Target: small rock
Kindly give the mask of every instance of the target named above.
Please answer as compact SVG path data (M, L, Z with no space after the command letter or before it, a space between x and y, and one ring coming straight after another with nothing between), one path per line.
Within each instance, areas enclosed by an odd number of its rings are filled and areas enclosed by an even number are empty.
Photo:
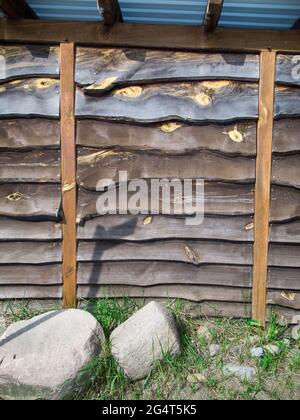
M105 339L103 329L94 317L86 311L71 309L64 311L54 311L43 314L26 321L22 321L12 324L1 338L0 343L0 399L19 400L31 400L42 399L51 400L69 397L75 391L82 390L90 378L91 373L82 371L93 358L99 355Z
M275 357L275 356L279 355L281 351L279 347L275 345L270 344L266 346L265 345L264 349L273 356Z
M203 375L199 373L192 373L194 374L189 374L187 377L187 382L191 384L198 384L196 383L202 384L207 383L207 378Z
M211 346L210 344L209 351L210 357L214 357L218 355L219 354L221 350L221 346L216 344L212 344Z
M112 346L112 354L127 377L133 381L141 379L145 377L150 373L156 362L163 359L165 354L170 354L174 356L180 353L180 339L178 330L174 318L166 309L163 305L153 301L140 310L125 322L113 331L110 338Z
M197 331L197 335L201 338L205 339L208 343L211 339L211 335L209 330L208 327L204 326L200 326Z
M251 357L256 358L262 358L264 356L264 352L263 348L259 347L255 347L250 350L251 356Z
M256 369L251 367L246 366L230 365L225 365L223 369L224 374L231 375L233 375L243 380L251 381L252 380L256 377L257 373Z

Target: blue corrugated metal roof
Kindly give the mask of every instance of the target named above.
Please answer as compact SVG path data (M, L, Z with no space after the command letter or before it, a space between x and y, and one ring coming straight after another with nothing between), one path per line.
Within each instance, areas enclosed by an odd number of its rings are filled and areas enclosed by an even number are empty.
M219 26L226 27L289 29L300 16L300 0L253 0L249 1L231 0L225 0L221 18ZM123 16L125 22L134 23L184 24L191 25L198 25L202 22L207 1L203 0L135 0L119 0ZM96 0L28 0L29 5L33 8L40 18L49 19L92 20L94 21L101 20L97 9Z

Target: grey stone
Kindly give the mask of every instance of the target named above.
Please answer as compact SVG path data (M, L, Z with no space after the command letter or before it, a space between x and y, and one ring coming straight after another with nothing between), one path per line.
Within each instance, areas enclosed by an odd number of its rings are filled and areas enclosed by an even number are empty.
M77 391L84 387L89 379L89 373L82 371L92 359L100 354L105 338L102 327L92 315L80 310L71 309L64 311L54 311L35 317L28 321L21 321L11 325L0 339L0 399L24 399L28 400L37 399L59 399L69 397L73 391Z
M252 357L255 358L262 358L264 356L264 352L263 348L259 347L255 347L250 350L250 352Z
M140 310L125 322L113 331L110 338L112 347L112 354L128 379L133 381L141 379L147 376L151 371L157 361L162 360L165 354L170 354L174 356L180 353L180 339L176 323L172 315L167 311L163 305L153 301Z
M221 350L221 346L216 344L213 344L209 346L209 351L210 357L214 357L218 355L219 354Z
M245 366L231 365L229 364L224 366L223 370L224 374L228 375L232 375L237 377L243 380L251 381L251 380L255 379L256 375L257 375L257 371L256 369L251 367Z
M0 315L0 338L1 336L5 331L7 327L7 323L5 317L4 317Z
M275 356L279 355L281 351L279 347L275 345L270 344L266 346L265 345L264 349L273 356L275 357Z

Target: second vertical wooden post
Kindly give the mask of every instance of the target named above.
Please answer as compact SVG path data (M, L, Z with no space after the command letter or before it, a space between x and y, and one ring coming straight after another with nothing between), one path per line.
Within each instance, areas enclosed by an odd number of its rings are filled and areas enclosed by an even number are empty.
M61 130L61 166L62 188L63 229L63 306L66 308L76 307L77 283L77 256L76 211L77 204L76 177L76 150L75 127L75 63L75 46L71 43L62 43L60 46L60 69L61 75L60 98Z
M267 289L269 238L269 230L270 210L271 188L272 153L273 137L275 85L276 52L262 51L260 61L260 78L259 101L259 115L257 145L256 183L255 204L255 232L254 255L253 293L252 300L252 318L264 327L266 320L266 305Z

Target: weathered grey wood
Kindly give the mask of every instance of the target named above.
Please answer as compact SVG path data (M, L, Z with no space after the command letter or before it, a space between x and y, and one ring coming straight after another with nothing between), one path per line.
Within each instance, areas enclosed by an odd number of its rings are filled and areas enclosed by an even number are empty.
M80 146L99 149L118 149L156 151L173 154L182 154L204 150L209 150L232 155L252 156L256 156L256 123L252 122L241 123L223 126L221 125L209 125L203 126L187 125L174 122L157 124L152 126L143 126L127 124L122 124L93 120L79 120L77 123L77 144Z
M30 264L44 264L58 262L62 262L61 247L60 242L0 242L0 264L28 264L30 261Z
M78 285L106 285L149 286L169 284L208 285L236 287L242 287L251 288L251 282L252 268L247 266L209 265L198 267L193 265L182 263L158 262L130 262L83 263L79 263L78 270Z
M44 185L35 184L2 184L0 187L0 216L20 218L32 218L42 220L56 220L59 218L59 214L61 198L60 186L48 184Z
M285 153L300 152L300 138L299 134L300 130L300 119L282 119L284 120L275 121L274 124L273 149L273 152L280 153Z
M272 174L272 183L285 186L289 186L297 188L300 188L300 154L296 154L294 155L285 156L277 155L273 155Z
M252 184L238 185L240 184L212 183L205 183L204 198L204 207L206 215L223 215L230 216L253 215L254 211L254 188ZM110 197L109 202L105 203L97 202L102 193L98 192L92 192L82 189L79 190L77 217L81 221L98 216L101 214L115 214L116 210L113 198L115 195L115 191L111 190L105 194ZM135 209L134 204L131 199L135 193L129 191L128 196L128 204L120 203L117 209L118 214L126 214L128 208L130 215ZM160 198L158 214L174 215L174 192L171 190L171 204L170 208L165 208ZM140 206L140 211L143 214L151 214L151 195L149 190L148 200L143 200ZM196 198L194 192L192 198L186 194L180 201L185 204L192 202L203 203L203 196L197 197ZM275 217L286 217L284 210L276 206L274 213ZM294 203L290 204L293 210ZM184 208L183 215L186 214Z
M299 292L291 291L282 291L280 292L269 290L267 296L267 304L270 305L278 305L284 308L289 308L294 309L299 311L300 309L300 294Z
M28 285L22 286L14 285L10 286L6 286L0 285L0 300L11 299L62 299L62 286L34 286Z
M290 268L280 267L282 268L277 267L275 268L271 267L268 271L268 289L275 289L279 288L283 290L291 290L300 291L300 282L299 280L300 272L299 268Z
M57 150L36 150L28 152L0 152L0 183L21 183L25 182L32 183L60 183L60 152Z
M78 226L78 239L85 240L137 241L173 239L212 239L234 241L253 242L253 220L249 216L241 217L210 217L206 216L202 224L198 226L189 226L185 224L185 219L163 216L155 216L151 217L126 215L127 216L120 216L116 215L112 216L107 215L87 222L82 226ZM299 224L299 237L300 235L300 222Z
M183 262L196 265L209 264L251 265L253 262L253 248L251 244L223 242L183 240L171 240L173 241L133 242L117 242L113 241L83 242L79 242L77 258L79 262L116 261L164 261ZM300 246L298 254L300 268Z
M0 217L0 241L16 241L20 240L29 241L53 241L60 240L62 236L61 229L60 223L31 221L27 220L26 221L10 219L11 218Z
M46 119L5 119L0 121L0 149L9 150L11 149L16 150L20 149L28 150L34 148L44 149L47 148L59 148L60 144L60 126L59 121Z
M77 178L80 186L91 191L95 191L101 178L103 181L103 187L112 185L119 182L119 171L127 171L128 181L135 179L141 179L150 180L155 178L164 179L203 179L206 181L225 182L254 183L255 179L255 164L256 162L254 158L235 157L230 157L210 152L196 152L190 155L178 156L172 156L160 154L143 153L118 150L101 150L97 152L90 149L81 149L78 154Z
M0 67L0 81L9 80L17 78L45 76L43 77L58 76L59 74L59 48L54 46L32 45L2 45L0 48L0 55L5 59L5 65Z
M272 186L271 203L271 216L270 218L272 222L278 222L291 221L300 218L300 208L299 204L300 196L300 191L294 188L285 187L279 186Z
M103 96L97 97L98 92L87 88L77 88L76 111L76 116L128 121L145 122L149 123L170 120L176 120L196 122L228 122L246 119L256 119L258 115L258 84L248 84L239 82L221 81L210 81L205 82L197 82L175 83L134 86L116 90Z
M300 65L299 67L300 62L299 55L289 55L277 54L277 68L276 81L279 83L291 85L296 85L300 86Z
M269 266L284 267L289 267L300 268L300 245L294 245L280 244L270 243L269 260Z
M33 285L58 285L62 284L61 273L61 264L39 265L23 265L21 266L14 264L10 265L2 265L0 272L0 285L22 285L26 286Z
M300 243L300 221L298 220L296 221L278 224L274 224L274 223L270 225L270 241L280 243L291 243L295 244Z
M141 49L77 48L76 63L76 82L82 86L91 85L100 92L104 92L122 84L135 83L174 81L220 79L230 79L254 81L259 80L259 59L257 55L234 54L205 54L188 52L165 51Z
M0 86L0 116L4 117L21 116L28 117L32 116L55 117L59 117L59 81L54 79L44 78L34 78L36 79L20 80L5 83Z
M296 88L288 87L279 87L276 89L275 106L275 117L277 118L300 117L300 89Z

